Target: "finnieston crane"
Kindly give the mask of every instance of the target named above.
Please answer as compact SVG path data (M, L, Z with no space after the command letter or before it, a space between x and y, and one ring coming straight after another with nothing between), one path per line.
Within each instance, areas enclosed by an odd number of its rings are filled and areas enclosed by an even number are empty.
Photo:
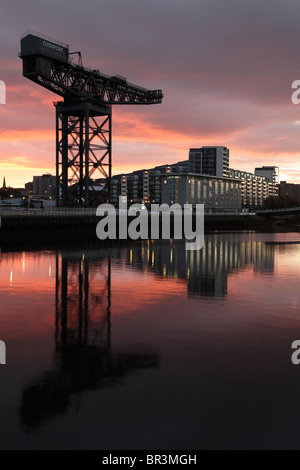
M107 184L109 198L112 172L112 105L146 105L162 103L163 95L161 90L152 91L129 83L123 76L108 76L99 71L83 67L80 52L76 53L79 57L78 64L74 63L70 58L69 46L31 31L21 37L21 51L19 55L23 61L23 76L62 97L64 101L55 103L56 109L56 198L57 206L67 207L72 203L72 188L78 187L78 201L88 208L90 201L90 193L93 189L93 174L98 171Z

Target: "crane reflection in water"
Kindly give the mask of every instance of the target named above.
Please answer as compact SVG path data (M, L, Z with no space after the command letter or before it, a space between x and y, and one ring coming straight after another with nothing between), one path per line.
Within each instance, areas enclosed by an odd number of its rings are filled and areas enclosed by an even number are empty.
M144 369L158 369L160 364L159 354L148 346L131 346L123 349L119 347L114 348L112 338L111 305L111 257L104 257L99 260L99 252L87 250L83 256L81 252L56 252L55 321L55 343L54 364L53 368L44 371L24 388L20 410L20 422L28 431L40 425L45 421L58 415L67 413L71 404L80 407L80 397L83 392L104 388L112 388L120 386L126 377Z

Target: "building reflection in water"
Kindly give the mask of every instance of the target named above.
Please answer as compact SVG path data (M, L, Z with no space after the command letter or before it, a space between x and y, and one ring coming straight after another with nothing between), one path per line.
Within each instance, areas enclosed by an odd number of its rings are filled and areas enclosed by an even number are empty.
M55 324L55 366L51 370L46 370L37 377L24 389L20 411L20 421L28 429L34 428L46 420L58 414L66 413L71 403L75 403L80 407L80 394L85 391L103 388L111 388L119 386L126 377L138 370L159 368L159 354L149 346L129 347L124 350L113 346L111 316L111 257L99 257L99 251L87 250L83 252L64 252L56 254L56 284L55 291L56 301Z
M160 276L172 279L182 279L187 281L187 291L189 296L224 298L228 293L228 275L232 273L252 267L254 271L269 275L274 274L275 256L275 244L259 241L243 241L224 235L220 236L206 235L203 249L199 251L185 251L184 243L172 242L158 243L146 242L132 246L126 251L121 251L115 256L121 259L123 264L125 263L137 269L151 271Z

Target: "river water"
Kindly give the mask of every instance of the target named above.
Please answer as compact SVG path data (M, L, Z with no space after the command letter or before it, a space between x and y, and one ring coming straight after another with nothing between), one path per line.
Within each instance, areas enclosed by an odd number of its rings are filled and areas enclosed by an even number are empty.
M146 450L237 449L300 449L300 366L293 365L291 344L300 337L300 233L228 233L206 235L204 249L198 252L186 252L184 243L164 242L147 242L101 248L101 244L66 246L54 250L2 251L0 261L0 339L6 343L7 365L0 365L0 449L102 449L109 450L142 449Z

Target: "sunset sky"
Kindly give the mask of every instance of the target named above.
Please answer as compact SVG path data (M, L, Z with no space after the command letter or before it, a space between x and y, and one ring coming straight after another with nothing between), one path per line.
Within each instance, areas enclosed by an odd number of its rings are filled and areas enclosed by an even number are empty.
M119 107L113 107L113 170L115 174L187 159L189 148L205 145L223 145L230 148L230 166L237 169L253 171L256 165L279 165L281 180L300 183L300 106L291 104L292 82L300 79L300 2L295 0L86 0L80 3L69 0L26 0L3 0L0 9L1 30L0 77L7 86L7 105L0 105L0 186L5 175L8 186L22 186L36 175L48 172L55 173L55 110L52 103L60 98L22 77L22 63L18 56L21 34L30 29L69 44L71 51L82 51L84 65L93 67L111 75L118 74L127 77L129 81L151 89L162 89L165 97L162 105Z

